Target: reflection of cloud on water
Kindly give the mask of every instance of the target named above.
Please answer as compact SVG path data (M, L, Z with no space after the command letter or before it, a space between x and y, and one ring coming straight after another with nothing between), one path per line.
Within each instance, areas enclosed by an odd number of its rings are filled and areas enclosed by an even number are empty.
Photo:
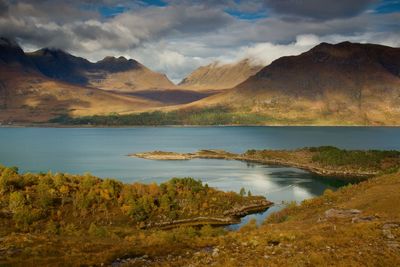
M244 185L250 189L257 190L255 191L267 192L272 188L273 188L277 187L275 183L272 180L268 173L255 173L250 175L246 175L243 179L244 181Z
M223 177L212 179L208 179L204 182L207 182L210 186L218 188L223 190L227 190L239 192L242 187L246 189L246 190L250 190L253 194L259 194L264 195L271 190L279 189L279 185L273 182L273 180L267 173L257 172L255 173L240 173L238 176L238 173L232 173L232 175L227 175Z
M291 188L296 186L293 184L291 184L285 187L281 187L275 190L271 190L266 193L276 193L289 190Z
M295 186L294 188L293 186L293 194L296 200L297 199L299 201L313 197L314 195L309 192L310 191L303 188Z

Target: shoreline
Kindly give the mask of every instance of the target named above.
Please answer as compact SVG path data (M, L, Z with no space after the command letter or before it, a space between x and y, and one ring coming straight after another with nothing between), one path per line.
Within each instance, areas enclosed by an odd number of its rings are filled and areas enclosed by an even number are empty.
M267 124L259 125L261 124L232 124L210 125L84 125L86 124L78 125L61 124L53 123L16 123L14 124L0 124L0 128L84 128L82 129L91 128L202 128L225 127L289 127L332 127L355 128L400 128L400 125L356 125L340 124L336 125L326 124Z
M184 219L169 221L154 223L150 223L140 228L143 229L147 229L158 228L162 230L167 230L184 226L200 227L205 225L216 226L227 226L240 223L242 218L248 215L260 213L264 212L274 205L274 203L270 201L266 200L260 200L255 203L230 210L224 212L223 217L206 217L206 216Z

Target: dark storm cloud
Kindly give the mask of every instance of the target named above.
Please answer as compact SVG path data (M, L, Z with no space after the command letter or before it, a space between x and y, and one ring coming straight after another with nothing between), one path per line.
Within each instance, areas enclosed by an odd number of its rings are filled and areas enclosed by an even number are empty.
M5 0L0 0L0 16L2 16L8 13L8 9L9 9L8 5L9 4L4 1Z
M366 10L371 3L378 2L375 0L266 0L266 5L270 8L277 13L285 15L291 15L310 18L325 20L329 19L342 18L354 16Z

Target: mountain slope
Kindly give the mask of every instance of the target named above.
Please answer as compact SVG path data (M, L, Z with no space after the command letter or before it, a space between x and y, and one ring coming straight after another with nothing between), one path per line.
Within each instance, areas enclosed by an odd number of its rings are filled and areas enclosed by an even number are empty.
M400 124L400 49L377 45L344 42L336 45L323 43L298 56L283 57L275 61L236 87L232 91L209 97L192 104L194 106L225 105L241 111L262 113L284 124L366 124L370 125L381 124Z
M247 59L241 61L236 63L226 64L223 65L217 62L199 68L194 71L179 84L179 87L188 89L197 90L215 90L226 89L231 88L239 84L244 81L251 76L257 73L262 67L258 65L254 65Z
M87 74L89 85L100 89L124 92L130 92L151 89L170 89L175 88L175 85L169 80L165 74L158 73L153 71L136 61L131 59L127 59L123 57L116 58L114 57L106 57L106 58L94 64L94 66Z
M102 90L71 84L47 77L40 70L32 59L24 54L21 48L15 43L3 38L0 41L0 123L15 121L22 122L44 122L58 115L67 114L78 116L100 114L107 114L113 112L137 112L160 106L160 102L147 100L139 97L130 97L106 92Z

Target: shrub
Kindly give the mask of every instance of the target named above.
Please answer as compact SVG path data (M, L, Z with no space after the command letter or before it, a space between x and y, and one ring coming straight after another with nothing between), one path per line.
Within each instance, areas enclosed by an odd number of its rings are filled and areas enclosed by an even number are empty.
M88 228L88 233L93 236L100 237L105 237L107 236L107 232L105 228L104 227L96 226L96 224L92 223L91 222L89 229Z

